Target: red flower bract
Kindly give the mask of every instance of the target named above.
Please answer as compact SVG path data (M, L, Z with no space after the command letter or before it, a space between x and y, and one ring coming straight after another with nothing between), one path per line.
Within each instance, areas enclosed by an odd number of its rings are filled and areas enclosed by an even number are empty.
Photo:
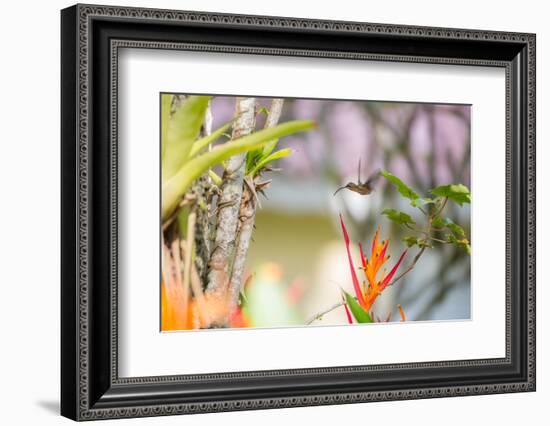
M366 280L360 284L357 276L350 249L350 242L348 233L343 220L342 215L340 215L340 221L344 237L352 280L357 299L361 307L368 313L377 298L390 283L407 252L407 249L403 252L398 260L387 275L385 269L379 272L383 265L389 260L390 255L385 254L388 252L389 242L383 240L379 242L379 233L380 229L378 226L375 235L371 248L371 255L369 260L365 255L361 243L359 246L361 257L361 262L365 275Z

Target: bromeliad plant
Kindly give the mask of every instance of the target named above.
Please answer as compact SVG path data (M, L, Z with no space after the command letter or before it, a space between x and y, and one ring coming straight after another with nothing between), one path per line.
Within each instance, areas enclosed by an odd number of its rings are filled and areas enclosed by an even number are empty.
M272 162L291 153L287 149L275 150L281 137L313 128L314 122L306 120L294 121L278 124L283 100L274 99L267 113L266 124L263 129L255 129L256 107L255 98L236 98L236 118L212 132L208 128L207 118L211 96L178 96L163 94L161 100L162 201L161 205L162 225L162 330L222 327L230 326L240 309L239 297L243 284L243 274L246 256L254 227L257 193L265 190L269 182L260 182L260 176L269 169ZM223 172L220 177L212 169L221 165Z
M174 95L162 94L162 128L161 132L162 172L162 221L166 221L176 210L179 203L196 179L230 157L240 153L257 150L271 143L271 152L279 138L301 131L312 128L314 123L307 120L292 121L257 131L247 135L216 146L210 150L206 149L225 136L233 121L222 126L209 135L199 138L211 96L189 96L175 112L171 112ZM255 166L256 171L273 159L273 154L269 152L272 157L263 159L264 164ZM216 179L214 172L209 175L220 183L221 179Z
M345 305L348 322L352 322L350 311L357 323L368 323L373 322L373 316L371 310L374 303L384 290L394 284L413 269L425 250L434 248L435 244L449 244L470 254L472 250L464 229L444 214L449 201L461 206L471 203L471 195L467 187L462 184L452 184L439 186L430 190L428 196L422 197L395 175L387 171L382 171L381 175L387 179L396 189L401 196L408 201L411 206L417 209L425 220L424 224L420 225L407 213L394 209L385 209L381 213L397 225L402 226L411 234L402 239L408 247L418 247L418 251L410 264L399 274L395 276L398 269L406 255L407 250L403 251L396 263L388 273L382 268L390 258L388 240L379 241L380 226L376 230L371 249L370 259L366 257L360 243L361 263L365 276L365 280L360 282L351 256L349 236L341 214L340 221L345 242L355 297L343 291ZM402 321L406 318L402 307L397 305Z

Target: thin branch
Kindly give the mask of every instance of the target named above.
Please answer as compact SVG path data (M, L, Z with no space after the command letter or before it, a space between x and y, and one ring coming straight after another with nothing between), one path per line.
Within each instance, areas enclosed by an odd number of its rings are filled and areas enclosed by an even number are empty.
M240 206L243 190L243 184L246 162L246 152L231 157L228 161L224 174L218 206L224 206L218 209L216 232L214 243L214 248L211 254L209 265L207 291L211 292L225 290L229 273L229 261L232 257L234 247L237 235ZM256 102L255 98L246 98L238 97L236 103L236 112L238 117L233 125L232 140L249 134L254 130L255 122L255 110Z
M413 260L406 269L391 281L390 282L387 286L387 287L391 286L412 270L415 266L419 259L425 251L426 247L422 247Z
M328 308L323 311L316 314L309 319L305 324L308 325L312 324L315 321L322 318L323 316L340 307L341 306L345 305L346 303L345 301L341 301L337 303Z
M236 306L241 291L242 279L244 272L247 254L254 228L256 207L256 203L254 195L249 187L245 186L243 193L243 197L239 215L240 225L235 252L231 277L229 286L230 296L230 303L232 307ZM251 185L255 185L252 181Z
M435 213L428 218L428 223L426 231L417 231L426 235L426 238L436 241L446 243L448 242L432 237L432 222L434 217L440 214L443 210L448 200L447 196L440 209ZM426 247L427 246L423 246L419 251L409 266L389 283L388 287L394 284L413 269L420 258L425 251Z
M432 217L436 217L437 216L442 212L446 205L448 200L448 197L445 197L445 199L441 207Z
M194 240L195 247L194 254L194 262L204 287L207 282L208 264L210 260L212 248L211 232L210 209L213 197L212 189L214 185L212 178L210 176L211 168L207 173L196 179L191 188L191 192L197 199L193 205L191 211L196 213L195 233ZM206 109L203 123L200 132L200 137L206 137L211 135L213 118L210 100ZM212 144L208 144L208 151L212 150Z
M237 305L243 283L242 279L244 272L247 254L254 229L256 211L258 202L253 177L246 177L241 202L239 216L240 224L230 282L230 300L231 308ZM280 118L284 101L281 99L272 99L271 106L264 127L269 128L276 126Z
M283 99L276 98L272 100L272 101L268 115L265 124L264 128L269 128L273 127L277 125L281 115L284 102Z
M434 241L444 244L452 244L448 241L447 241L437 238L429 236L427 238L433 241Z

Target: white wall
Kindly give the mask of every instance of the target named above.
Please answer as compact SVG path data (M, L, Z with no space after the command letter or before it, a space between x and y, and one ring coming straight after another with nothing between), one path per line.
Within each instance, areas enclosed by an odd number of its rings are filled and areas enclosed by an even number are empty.
M57 0L46 1L13 1L2 4L0 87L0 177L0 337L0 386L1 416L3 424L60 424L69 422L57 416L59 384L59 40L59 10L72 2ZM334 424L357 421L362 424L461 425L475 424L482 420L501 425L518 425L530 418L536 424L546 424L550 397L550 370L548 366L550 315L544 305L550 294L547 286L550 279L545 263L550 255L546 241L550 235L546 218L550 217L550 204L544 197L550 184L549 147L550 126L545 118L550 115L548 80L550 73L550 29L543 1L477 1L464 0L456 2L424 1L363 2L355 0L322 1L266 0L159 0L107 1L103 4L120 4L136 6L393 23L533 32L537 32L538 157L538 336L538 389L536 393L353 405L205 415L200 416L129 420L133 424L170 424L209 425L223 423L247 425L313 422L317 424Z

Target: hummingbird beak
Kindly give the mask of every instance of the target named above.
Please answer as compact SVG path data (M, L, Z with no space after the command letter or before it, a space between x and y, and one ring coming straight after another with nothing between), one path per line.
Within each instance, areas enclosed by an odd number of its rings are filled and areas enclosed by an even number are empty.
M333 196L335 196L340 190L348 188L346 187L348 186L343 186L339 188L334 192Z

